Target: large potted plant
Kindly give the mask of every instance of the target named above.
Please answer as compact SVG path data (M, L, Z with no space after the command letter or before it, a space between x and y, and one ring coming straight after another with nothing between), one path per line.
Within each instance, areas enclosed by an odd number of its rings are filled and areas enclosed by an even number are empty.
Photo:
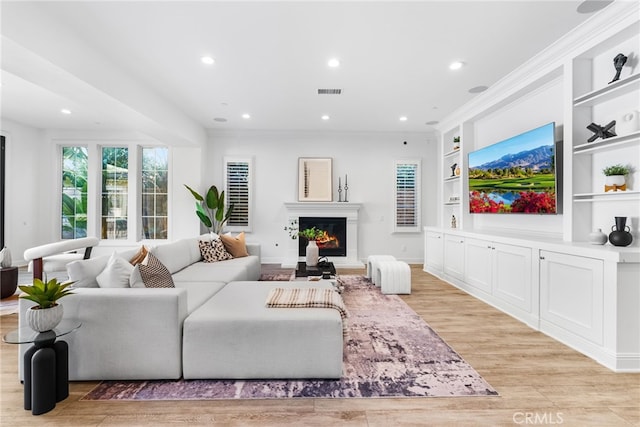
M620 164L616 164L611 166L605 167L602 171L605 176L605 192L610 190L617 191L622 190L622 191L626 190L625 176L630 173L630 169L628 166L624 166Z
M72 293L68 288L73 282L60 283L55 278L45 282L39 279L35 278L32 286L20 285L19 288L26 294L19 297L25 299L35 302L37 305L30 308L27 312L27 319L30 327L35 331L42 332L50 330L59 324L63 316L63 306L56 301Z
M219 192L215 185L211 186L204 197L194 190L185 184L185 186L191 193L196 200L196 214L204 226L212 233L220 234L224 225L229 218L233 210L233 203L225 210L225 191Z

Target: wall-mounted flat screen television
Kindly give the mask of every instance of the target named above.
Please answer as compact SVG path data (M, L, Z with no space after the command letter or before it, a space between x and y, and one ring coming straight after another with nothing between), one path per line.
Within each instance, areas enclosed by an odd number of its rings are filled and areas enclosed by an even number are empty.
M468 158L469 202L470 213L539 214L557 214L557 196L556 188L558 180L556 166L555 123L551 122L545 125L469 153Z

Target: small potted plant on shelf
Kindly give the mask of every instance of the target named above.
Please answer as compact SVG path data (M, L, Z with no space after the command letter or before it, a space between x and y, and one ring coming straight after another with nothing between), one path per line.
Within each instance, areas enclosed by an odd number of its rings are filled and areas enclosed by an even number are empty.
M624 166L620 164L616 164L611 166L605 167L602 171L605 176L605 192L610 191L625 191L626 189L625 176L629 174L632 169L628 166Z
M42 332L50 330L59 324L63 316L63 308L61 304L56 301L72 293L68 288L73 282L60 283L54 278L46 282L36 278L32 286L20 285L18 288L26 294L19 297L25 299L35 302L37 305L30 308L27 312L27 319L30 327L35 331Z
M458 150L460 147L460 136L457 136L453 138L453 150Z

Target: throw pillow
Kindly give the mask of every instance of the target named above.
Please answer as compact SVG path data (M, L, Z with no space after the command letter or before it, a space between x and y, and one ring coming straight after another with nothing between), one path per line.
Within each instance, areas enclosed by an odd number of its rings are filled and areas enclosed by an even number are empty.
M232 259L232 255L228 253L223 244L219 239L209 241L205 241L199 240L199 246L201 254L204 260L204 262L208 263L222 261Z
M129 262L134 266L142 262L146 257L148 253L148 251L144 245L143 245L130 260Z
M250 256L246 248L245 237L244 232L240 232L235 238L229 233L219 236L225 248L234 258Z
M102 272L96 276L96 281L101 288L129 288L129 278L134 267L126 260L115 253L111 255L111 256L106 266Z
M73 286L78 288L83 287L97 288L99 286L96 280L97 276L104 270L110 259L110 255L103 255L95 258L91 258L84 260L79 260L73 261L66 266L67 273L70 281L74 282Z
M151 253L149 253L145 261L139 264L138 265L139 271L146 288L174 288L175 286L169 270Z

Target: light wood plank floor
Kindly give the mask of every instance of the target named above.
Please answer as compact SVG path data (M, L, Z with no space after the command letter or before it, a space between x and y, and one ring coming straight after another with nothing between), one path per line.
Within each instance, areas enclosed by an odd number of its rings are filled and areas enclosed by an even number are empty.
M293 425L310 426L337 425L341 426L504 425L560 424L570 426L613 426L640 425L640 374L615 374L599 364L424 272L417 265L412 267L413 293L402 298L500 393L500 397L442 398L258 400L218 401L128 402L121 401L91 402L78 400L95 386L95 382L75 382L70 385L71 396L49 413L34 418L22 408L22 386L17 379L17 347L3 342L1 346L1 403L0 426L54 425L59 426L110 426L215 425L270 426ZM0 316L2 335L17 327L17 315ZM364 270L341 270L341 274L363 274Z

